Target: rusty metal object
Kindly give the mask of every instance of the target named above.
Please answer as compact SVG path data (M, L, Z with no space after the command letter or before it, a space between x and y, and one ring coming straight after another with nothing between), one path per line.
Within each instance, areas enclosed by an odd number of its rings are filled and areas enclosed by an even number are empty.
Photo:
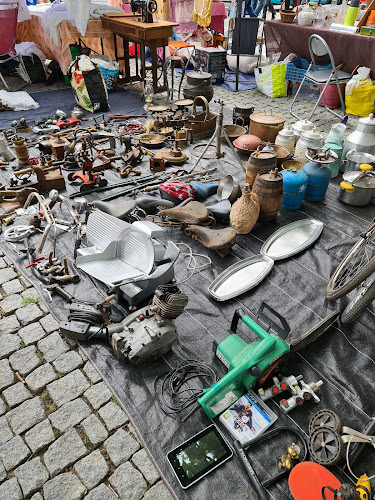
M189 128L184 127L175 131L175 138L176 146L178 147L182 146L186 146L192 142L193 138L193 130Z
M284 126L286 119L283 115L278 114L274 114L271 112L263 112L259 113L255 113L251 114L250 119L249 133L255 135L265 142L275 143L275 140L278 133Z
M30 167L25 169L16 171L13 175L17 178L21 178L28 174L35 173L38 181L31 184L36 187L40 192L47 192L53 189L60 190L65 189L65 180L61 172L60 166L51 166L43 168L38 164L36 159L29 159L31 164L31 160L34 160Z
M50 140L49 141L51 145L51 147L52 153L57 160L61 160L64 159L65 147L69 145L70 144L68 140L62 137L58 137Z
M36 188L25 188L18 190L6 190L0 191L0 207L7 213L12 212L17 209L23 207L28 196L33 192L37 192ZM6 214L1 214L0 219L6 218Z
M182 150L179 147L168 149L163 149L159 151L154 155L154 159L164 159L168 164L173 165L180 165L184 163L188 158L188 157L184 152L180 151Z
M166 161L162 158L157 158L154 157L150 158L150 170L153 172L160 172L165 170L166 165Z
M33 226L36 228L40 228L41 226L41 222L42 220L40 216L36 214L34 215L32 215L29 221L29 225L32 226Z
M183 90L183 94L185 99L194 99L195 101L198 96L202 101L202 95L209 102L213 99L214 92L211 80L211 74L206 72L201 72L195 71L186 74L186 84ZM199 102L198 100L198 105L202 105Z
M182 229L184 233L203 244L207 248L216 252L223 258L235 244L236 232L235 228L213 229L196 225L190 225Z

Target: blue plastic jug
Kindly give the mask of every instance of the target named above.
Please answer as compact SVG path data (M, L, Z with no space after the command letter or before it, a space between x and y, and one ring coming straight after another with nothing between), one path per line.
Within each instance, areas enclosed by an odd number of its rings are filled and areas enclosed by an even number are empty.
M305 199L309 201L323 201L331 178L332 172L329 166L313 161L312 161L305 164L302 169L308 178L308 182L305 195Z
M281 209L290 210L296 210L300 208L302 204L305 194L307 186L308 180L308 176L304 172L297 169L289 169L281 171L281 173L283 176L283 196L282 200Z

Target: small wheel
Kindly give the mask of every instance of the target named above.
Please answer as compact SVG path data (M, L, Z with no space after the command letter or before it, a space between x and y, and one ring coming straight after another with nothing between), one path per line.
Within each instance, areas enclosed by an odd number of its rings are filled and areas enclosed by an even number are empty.
M341 431L341 423L340 419L336 413L328 409L323 409L315 414L311 420L309 424L309 434L311 435L316 429L324 427L328 428L338 433Z
M342 456L343 452L343 443L339 434L335 431L327 427L324 427L315 429L309 438L308 446L311 459L317 463L324 466L332 466L338 463Z
M100 179L98 182L98 186L101 187L103 187L107 185L108 183L109 182L105 179Z
M70 181L74 181L75 179L75 172L72 172L68 174L68 180Z
M350 302L343 312L340 319L342 324L349 324L356 320L373 300L375 299L375 274L365 282L361 284L354 299Z
M90 190L94 187L96 186L93 184L88 184L82 183L80 187L80 191L82 192Z

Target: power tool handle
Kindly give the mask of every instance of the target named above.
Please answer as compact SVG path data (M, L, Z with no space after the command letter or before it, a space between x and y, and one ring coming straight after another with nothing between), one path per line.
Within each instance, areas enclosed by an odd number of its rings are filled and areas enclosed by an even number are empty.
M237 455L239 459L242 463L248 475L251 485L255 491L257 495L259 500L268 500L269 497L267 492L260 482L257 476L255 471L247 457L239 441L235 440L234 442L234 446Z
M236 333L237 328L239 319L241 319L243 323L247 325L259 338L263 340L272 338L270 334L266 331L255 321L247 315L245 314L244 310L240 308L235 311L232 321L231 326L231 332Z

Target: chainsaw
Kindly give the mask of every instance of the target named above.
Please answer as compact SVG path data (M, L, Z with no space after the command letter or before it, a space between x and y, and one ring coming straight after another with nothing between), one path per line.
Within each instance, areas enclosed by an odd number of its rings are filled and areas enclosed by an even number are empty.
M284 339L290 332L290 328L285 319L264 302L256 315L249 316L241 309L236 310L233 317L229 334L222 342L216 342L216 355L228 369L228 373L204 393L198 400L204 412L209 418L213 418L220 414L236 401L247 391L263 384L273 375L276 367L322 334L338 317L339 312L335 311L322 320L303 336L296 344L290 346ZM240 319L247 326L259 337L259 341L248 344L236 334L238 324ZM280 320L281 327L266 315L265 308ZM259 323L264 324L266 331ZM271 328L275 333L270 333Z

